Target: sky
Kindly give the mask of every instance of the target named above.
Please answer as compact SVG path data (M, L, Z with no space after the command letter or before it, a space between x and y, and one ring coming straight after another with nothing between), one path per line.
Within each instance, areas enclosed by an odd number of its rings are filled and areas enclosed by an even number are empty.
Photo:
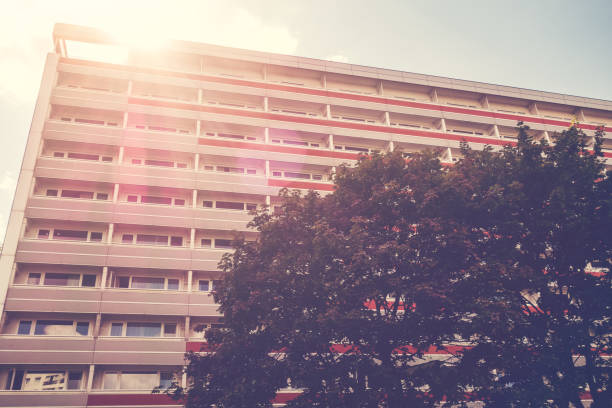
M0 0L0 185L0 243L4 235L39 86L46 54L52 50L51 34L54 23L61 22L95 27L137 39L179 39L338 61L357 64L611 100L612 96L612 0L562 0L395 0L303 0L222 0L144 0L54 0Z

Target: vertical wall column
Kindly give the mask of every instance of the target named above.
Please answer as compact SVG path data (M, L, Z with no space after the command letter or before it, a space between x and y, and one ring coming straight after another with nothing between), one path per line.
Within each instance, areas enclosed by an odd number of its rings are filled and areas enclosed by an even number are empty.
M133 81L131 80L128 81L127 95L130 96L132 95L133 91Z
M200 137L201 133L201 122L200 120L196 120L196 137Z
M107 266L104 266L102 270L102 273L100 285L101 290L104 290L107 286L108 268Z
M321 85L323 89L326 89L327 88L326 83L326 75L324 72L321 77Z
M87 379L86 391L89 392L92 390L94 377L95 369L95 365L90 363L89 368Z
M383 84L382 80L379 80L377 84L377 91L378 95L382 96L384 95Z
M438 125L439 129L443 132L447 132L447 128L446 126L445 119L440 117Z
M331 119L332 118L331 111L331 106L328 104L326 104L325 107L325 115L327 119Z
M334 150L334 136L333 134L329 134L328 137L328 146L329 150Z
M200 87L200 89L198 89L198 97L197 95L198 100L198 104L202 104L203 98L203 91Z
M391 140L388 144L387 149L389 152L393 152L395 148L394 143L395 142Z
M119 150L118 159L118 163L119 165L123 164L124 154L124 146L120 146Z
M269 144L270 140L269 139L269 129L270 128L266 127L264 129L264 142L265 144Z
M119 185L120 184L116 183L114 185L112 201L113 203L117 203L118 201L119 189Z
M269 101L267 96L264 96L263 100L264 112L268 112L269 110Z
M533 102L528 106L529 112L533 115L539 115L539 110L536 103L534 102Z
M99 337L100 330L101 324L101 313L97 313L96 315L96 319L93 330L93 337L95 338Z
M493 132L495 136L495 137L500 138L501 138L501 134L500 134L498 125L494 124L493 127Z
M110 223L108 228L107 243L108 244L112 244L113 235L114 231L114 223Z
M433 103L438 103L438 97L437 93L436 88L433 88L430 93L430 98Z
M194 189L193 191L192 189L192 208L197 208L197 202L198 190Z
M194 157L194 171L198 171L199 167L200 155L199 153L196 153Z
M185 341L188 341L190 336L190 316L185 316L185 318L184 325L185 323L184 330L184 337Z
M32 119L24 155L8 221L2 252L0 256L0 315L4 310L4 306L9 283L13 280L15 258L18 242L23 234L26 221L25 212L28 196L34 182L34 170L42 139L42 131L50 110L50 99L55 81L57 76L58 54L48 54L43 73L41 84Z
M127 128L128 120L128 112L124 112L122 127L125 129Z
M385 111L384 114L384 122L386 126L390 126L391 125L390 120L390 115L388 111Z
M190 248L193 249L195 248L195 232L196 232L195 228L191 228L190 231Z
M270 162L271 161L267 160L265 162L265 174L266 178L269 178L270 176Z
M193 272L194 271L190 270L188 271L187 272L187 291L191 292L193 290L192 285L193 287Z
M490 110L490 106L487 95L486 94L481 97L480 102L481 106L485 109Z
M269 212L271 209L271 197L270 195L266 195L265 200L265 204L267 207Z

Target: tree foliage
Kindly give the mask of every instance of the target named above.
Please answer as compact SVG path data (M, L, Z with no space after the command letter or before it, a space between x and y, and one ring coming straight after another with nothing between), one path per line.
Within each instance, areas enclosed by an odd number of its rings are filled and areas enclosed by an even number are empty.
M611 267L612 181L604 173L601 148L602 132L598 132L590 148L591 138L574 126L556 136L554 145L532 140L526 126L520 126L516 146L475 151L463 144L461 160L452 167L441 166L436 152L426 151L406 161L398 152L361 159L356 167L340 166L335 177L336 191L326 196L284 191L282 209L273 213L258 211L250 226L260 233L256 241L237 240L235 253L225 255L220 264L226 278L214 295L224 317L225 329L208 331L207 338L215 353L190 354L187 373L194 382L186 389L174 389L175 396L184 396L189 407L269 407L277 391L290 385L303 391L289 407L427 407L439 403L457 406L476 399L488 406L539 407L582 407L581 396L589 389L596 407L610 406L610 366L605 357L610 348L611 272L587 273L589 263Z

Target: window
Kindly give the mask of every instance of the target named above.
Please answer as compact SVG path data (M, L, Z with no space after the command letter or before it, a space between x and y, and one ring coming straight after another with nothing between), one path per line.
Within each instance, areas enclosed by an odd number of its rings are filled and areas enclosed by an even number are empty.
M95 242L101 242L102 240L103 235L102 232L91 232L90 237L90 241Z
M244 203L235 202L217 201L216 202L216 208L219 209L243 210L244 210Z
M81 379L82 373L77 371L73 372L59 371L26 371L23 377L22 387L16 388L13 382L13 389L18 389L34 391L50 391L72 389L81 389Z
M123 323L112 323L111 327L110 336L122 336L123 334Z
M310 174L303 173L289 172L285 171L284 173L285 177L293 178L306 179L310 179Z
M178 246L182 247L183 245L183 237L177 236L172 236L170 239L170 245L173 246Z
M204 238L202 239L201 240L201 247L210 248L212 245L212 240L210 239Z
M43 239L48 239L50 235L50 230L46 229L40 229L38 232L38 238Z
M128 202L132 202L134 203L138 202L138 196L136 195L129 195L127 196L127 200Z
M247 203L246 205L246 209L249 211L256 210L257 206L256 204L251 203Z
M163 235L143 234L137 234L136 241L137 244L150 245L168 245L168 236Z
M183 199L174 199L174 205L177 206L184 206L185 204L185 200Z
M229 249L233 248L232 241L233 240L225 239L215 239L215 248L220 248Z
M20 335L30 335L31 331L32 323L32 321L20 321L19 324L17 334Z
M132 277L132 283L131 287L138 289L164 289L164 278L146 277Z
M69 152L68 154L68 158L73 159L89 160L98 161L99 159L99 155L82 153Z
M118 373L114 372L105 372L103 376L103 389L107 390L108 389L117 389L119 384L119 380Z
M135 322L128 322L126 329L126 337L160 337L161 333L161 323Z
M56 189L48 189L46 192L46 196L51 197L57 197L58 193L58 190Z
M65 157L65 153L61 152L54 152L53 155L54 158L63 158Z
M41 274L39 273L29 273L28 275L27 284L30 285L39 285L41 281Z
M156 204L171 205L172 202L172 198L168 197L145 196L142 196L141 199L141 203L152 204Z
M164 337L176 337L177 331L177 325L175 324L171 324L168 323L164 324Z
M256 170L254 169L247 169L247 174L250 175L254 175L256 174Z
M211 201L203 201L203 207L208 208L212 208L213 206L213 202Z
M157 166L166 167L174 167L174 163L171 161L155 160L151 159L147 159L146 161L145 159L145 165Z
M123 234L122 237L122 243L133 243L133 235L131 234Z
M173 381L173 377L172 373L166 372L160 372L160 378L159 387L163 389L167 389L171 386Z
M131 163L135 165L139 165L143 163L142 162L140 159L133 159L132 158Z
M87 239L88 231L68 230L59 229L55 229L53 235L53 239L70 240L86 241Z
M148 371L125 371L123 372L104 372L103 379L103 389L108 390L116 389L127 390L152 390L157 387L168 388L171 384L173 380L173 374L168 372Z
M198 284L199 290L200 291L206 291L206 292L210 291L209 285L209 281L207 280L199 280Z
M74 198L89 199L93 199L95 193L86 191L68 190L62 190L61 197L64 198Z
M126 276L119 276L116 281L117 283L117 287L122 288L129 288L130 280L130 278Z
M80 274L53 273L45 273L44 285L53 286L79 286L80 280Z
M167 289L170 290L179 290L179 280L177 279L168 279L167 284Z
M76 332L78 335L87 336L89 332L89 322L77 322L76 325Z
M68 375L68 380L67 387L69 390L72 389L80 389L81 387L80 383L81 385L82 372L69 372Z
M35 328L34 335L41 335L64 336L71 336L75 334L74 323L71 321L47 320L37 320Z
M279 171L273 171L272 174L275 177L282 177L282 173Z
M96 199L99 200L108 200L108 194L106 193L97 193L96 195Z
M109 156L102 156L101 160L104 162L112 162L113 158ZM110 122L109 125L111 125Z
M220 281L221 280L212 280L212 288L211 288L213 291L217 289L219 285Z

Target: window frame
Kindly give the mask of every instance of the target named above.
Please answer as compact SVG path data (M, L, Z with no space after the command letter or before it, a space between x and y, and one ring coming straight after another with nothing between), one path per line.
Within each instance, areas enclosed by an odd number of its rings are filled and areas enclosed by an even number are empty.
M53 321L52 319L42 318L43 319L31 318L18 319L17 331L14 335L21 336L51 337L75 337L79 338L92 336L92 328L93 326L91 321L78 319L73 320L63 319L57 319L54 321L72 322L72 328L73 334L69 335L58 335L36 334L36 329L39 322L48 321ZM78 323L88 323L88 328L86 336L78 333L77 329ZM25 334L26 333L20 334L19 332L19 328L22 322L30 322L30 328L29 333Z

